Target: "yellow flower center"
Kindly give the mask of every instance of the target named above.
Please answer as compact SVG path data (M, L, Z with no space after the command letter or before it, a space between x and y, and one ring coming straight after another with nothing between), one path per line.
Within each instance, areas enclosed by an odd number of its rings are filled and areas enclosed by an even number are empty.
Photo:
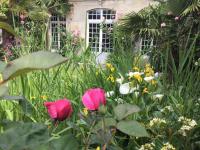
M132 76L139 82L142 82L142 78L140 74L136 74Z
M88 110L89 109L85 108L83 110L84 115L87 116L88 114Z

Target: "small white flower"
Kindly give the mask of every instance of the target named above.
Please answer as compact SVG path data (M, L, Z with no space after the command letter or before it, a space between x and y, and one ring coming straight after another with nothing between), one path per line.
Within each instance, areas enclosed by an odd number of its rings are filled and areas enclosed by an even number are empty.
M163 100L161 99L165 96L162 94L156 94L152 96L153 101L154 100L158 100L156 99L161 100Z
M115 98L114 101L115 101L119 104L125 103L123 102L125 101L121 98Z
M106 92L106 97L108 97L108 98L113 96L115 94L114 91L110 91Z
M159 73L157 71L154 75L155 78L158 78L159 77Z
M128 82L128 83L121 84L119 90L121 92L119 93L124 95L128 94L133 93L135 89L136 90L138 88L134 87L131 87L130 84L132 82Z
M195 66L198 66L198 62L195 62Z
M122 84L124 80L124 77L120 74L122 73L119 73L120 77L121 78L116 78L116 82L120 84Z
M146 77L143 79L147 82L151 82L154 78L153 76L148 76L150 77Z
M141 75L145 73L141 72L129 72L127 75L127 76L132 77L135 75Z
M134 93L136 97L137 99L139 95L139 92L134 92Z

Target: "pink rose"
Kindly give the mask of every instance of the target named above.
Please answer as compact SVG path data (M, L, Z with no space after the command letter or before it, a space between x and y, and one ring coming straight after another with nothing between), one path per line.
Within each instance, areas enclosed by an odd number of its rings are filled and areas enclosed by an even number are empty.
M89 110L98 110L101 104L106 105L106 101L105 92L103 89L99 88L93 88L95 89L90 89L85 92L82 98L83 105Z
M52 119L62 121L68 118L69 118L73 111L70 101L66 99L62 99L64 100L57 100L54 102L45 102L44 104L46 107L49 114Z

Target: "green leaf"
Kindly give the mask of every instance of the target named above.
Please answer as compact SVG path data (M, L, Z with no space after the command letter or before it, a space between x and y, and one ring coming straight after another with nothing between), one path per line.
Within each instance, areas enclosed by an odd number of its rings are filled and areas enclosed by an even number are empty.
M12 27L12 25L11 27L8 23L4 22L0 22L0 28L5 30L13 35L17 36L17 35Z
M22 57L14 60L8 64L7 65L3 71L2 73L4 82L9 80L13 78L22 74L27 73L31 71L37 70L48 69L55 66L65 62L69 59L63 57L60 55L56 53L54 53L43 51L38 51L40 52L35 52Z
M58 150L79 150L80 148L79 149L79 144L76 139L72 134L67 134L69 135L65 135L56 140L52 141L51 145L52 144L53 149Z
M5 69L6 65L7 64L1 61L0 62L0 73Z
M0 98L4 96L7 92L8 90L8 86L7 88L6 84L2 84L1 86L0 84Z
M126 134L131 136L140 137L148 137L148 134L146 130L141 124L136 121L120 121L117 125L117 129Z
M122 120L123 119L129 115L131 115L132 114L140 111L140 108L138 106L129 104L121 104L117 105L114 109L114 112L118 120Z
M33 111L34 108L33 107L31 103L23 96L4 96L3 99L6 100L12 100L19 101L19 105L20 105L25 115L31 115Z
M0 134L0 148L2 148L4 150L23 150L27 149L31 150L35 150L35 146L36 147L42 144L47 143L49 136L48 130L46 126L42 124L30 123L23 123L25 124L20 124L12 128L5 131L4 133Z
M106 118L104 119L105 125L105 127L116 126L117 123L115 119L111 118ZM103 120L101 120L94 126L93 131L99 131L97 130L103 129Z

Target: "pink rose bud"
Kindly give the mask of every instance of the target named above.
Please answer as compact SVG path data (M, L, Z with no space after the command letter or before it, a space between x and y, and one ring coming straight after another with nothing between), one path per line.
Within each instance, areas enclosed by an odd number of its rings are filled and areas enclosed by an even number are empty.
M101 104L106 105L106 101L105 92L103 89L99 88L93 88L95 89L90 89L85 92L82 98L83 105L89 110L98 110Z
M162 22L164 23L161 23L161 27L166 27L166 23Z
M66 99L62 99L64 100L57 100L54 102L45 102L44 105L46 106L48 113L52 119L62 121L70 117L73 111L70 101Z
M177 22L179 19L179 17L178 16L174 18Z

